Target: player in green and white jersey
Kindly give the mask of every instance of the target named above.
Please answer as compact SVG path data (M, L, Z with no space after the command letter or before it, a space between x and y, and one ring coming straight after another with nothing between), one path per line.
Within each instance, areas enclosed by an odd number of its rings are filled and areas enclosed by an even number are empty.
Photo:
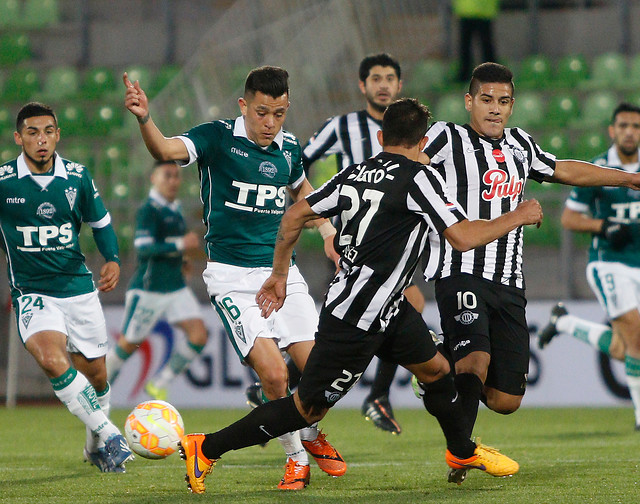
M197 252L200 248L198 236L193 232L186 232L186 226L177 197L181 181L180 166L172 162L156 162L151 175L152 187L148 197L137 211L134 244L138 258L138 265L128 287L125 304L125 318L117 344L110 349L106 359L108 379L113 382L125 362L148 336L159 319L163 318L179 327L185 333L186 338L179 338L169 360L145 386L145 391L155 399L168 400L167 386L178 375L202 352L207 341L207 335L197 299L190 288L186 286L183 271L183 263L186 254Z
M241 116L235 119L214 121L202 124L177 137L166 138L150 118L148 100L138 81L132 84L125 73L123 77L126 88L125 105L138 119L143 140L152 156L158 160L174 160L186 165L197 161L201 184L201 199L204 205L203 220L207 228L205 236L208 264L203 276L212 302L241 361L255 370L261 381L265 398L272 400L287 396L287 367L280 351L287 351L299 369L303 369L313 344L318 320L314 302L298 269L293 264L287 280L287 305L270 319L262 319L255 297L264 280L269 277L279 224L284 213L287 193L296 201L313 191L302 168L300 145L296 137L282 129L289 103L288 73L278 67L262 67L249 72L243 97L238 100ZM302 432L302 444L298 432L279 437L287 454L285 475L277 488L294 490L304 488L309 480L309 464L305 448L313 455L321 469L335 476L345 474L346 465L337 451L325 440L325 436L314 428L309 432ZM327 255L337 261L332 242L335 229L325 218L315 222L324 238Z
M556 334L569 334L589 344L613 358L625 362L626 379L635 411L636 431L640 429L640 193L620 187L585 187L572 189L562 216L562 223L565 228L575 231L592 233L593 237L589 251L587 275L590 286L611 322L611 327L578 318L567 314L566 308L560 303L553 307L550 322L539 334L539 345L542 349ZM595 164L634 173L640 172L640 108L623 102L614 111L609 131L613 144L608 150L593 160Z
M19 334L25 346L48 377L58 398L87 426L87 438L84 452L85 458L104 472L124 472L124 463L132 458L132 454L118 428L109 420L110 394L105 365L107 346L107 331L98 293L111 291L117 284L120 272L117 240L107 211L88 171L83 165L61 158L55 150L61 134L54 111L48 106L38 103L28 103L18 112L14 140L23 150L18 158L0 166L0 229L8 266L8 275ZM80 249L78 235L83 221L91 226L97 246L106 261L100 272L99 285L97 291Z

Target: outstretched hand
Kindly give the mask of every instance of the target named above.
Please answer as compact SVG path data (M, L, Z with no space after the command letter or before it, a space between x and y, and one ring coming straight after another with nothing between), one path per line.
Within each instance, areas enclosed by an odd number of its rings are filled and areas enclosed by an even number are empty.
M277 311L283 306L286 295L286 285L287 277L284 275L276 275L272 274L263 284L261 288L256 295L256 302L261 310L262 317L267 318L275 311Z
M124 72L123 77L123 81L126 88L125 99L125 107L135 116L139 119L141 119L149 115L149 108L148 99L144 91L137 80L133 84L129 79L128 74Z
M520 215L523 220L522 225L531 225L535 224L538 229L543 221L543 214L542 207L536 199L531 199L522 201L515 210Z

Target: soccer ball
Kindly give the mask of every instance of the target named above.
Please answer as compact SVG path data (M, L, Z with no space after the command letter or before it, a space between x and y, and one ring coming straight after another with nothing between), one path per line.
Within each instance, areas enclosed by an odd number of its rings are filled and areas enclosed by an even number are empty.
M124 431L128 444L135 453L145 458L154 459L165 458L176 451L178 442L184 435L184 425L180 414L175 407L164 401L152 400L138 404L126 418Z

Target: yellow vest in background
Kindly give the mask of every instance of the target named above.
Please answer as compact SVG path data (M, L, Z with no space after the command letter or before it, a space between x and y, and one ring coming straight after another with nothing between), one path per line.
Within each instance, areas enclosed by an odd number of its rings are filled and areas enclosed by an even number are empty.
M499 9L499 0L453 0L452 5L454 14L459 17L464 18L470 18L491 19L497 16Z

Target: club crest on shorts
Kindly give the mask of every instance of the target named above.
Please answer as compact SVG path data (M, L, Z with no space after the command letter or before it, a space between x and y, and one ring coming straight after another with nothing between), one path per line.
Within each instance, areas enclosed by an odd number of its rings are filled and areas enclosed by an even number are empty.
M244 343L246 343L246 338L244 332L243 327L241 323L236 323L233 328L233 330L237 338L238 338Z
M33 314L31 313L25 313L21 318L22 323L26 329L28 326L33 316Z
M466 310L459 314L460 315L455 315L454 318L456 321L464 325L469 325L473 323L473 322L479 318L479 314Z

